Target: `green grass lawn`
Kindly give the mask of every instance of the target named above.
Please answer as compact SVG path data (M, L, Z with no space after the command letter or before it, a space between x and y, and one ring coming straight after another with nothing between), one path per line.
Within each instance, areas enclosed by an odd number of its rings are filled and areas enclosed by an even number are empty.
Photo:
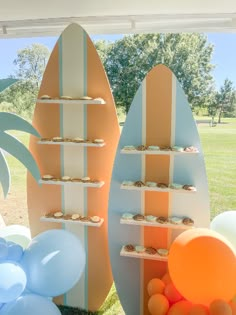
M13 156L6 154L6 158L10 169L11 176L11 180L13 185L13 189L16 191L22 191L25 189L26 181L26 170L24 166L16 159ZM23 132L14 131L10 132L13 136L14 136L20 141L27 147L28 147L29 139L29 135Z
M215 127L210 127L208 122L199 124L198 128L205 158L206 168L209 185L211 208L211 218L223 211L231 209L236 209L236 128L236 119L223 119L223 123L219 124ZM12 176L12 181L14 185L14 189L25 189L25 177L26 171L20 163L13 158L9 156L8 161ZM100 313L104 315L118 315L123 314L114 286L113 286L109 295L102 308ZM14 133L23 143L28 144L28 136L22 133ZM210 119L205 117L201 117L201 120L209 121ZM124 116L122 116L122 121L124 121ZM79 313L70 313L73 314L81 314Z
M202 144L204 154L209 186L211 209L211 215L212 219L216 215L225 210L236 209L236 157L236 119L224 119L222 124L219 124L215 127L211 127L207 124L200 124L198 128Z

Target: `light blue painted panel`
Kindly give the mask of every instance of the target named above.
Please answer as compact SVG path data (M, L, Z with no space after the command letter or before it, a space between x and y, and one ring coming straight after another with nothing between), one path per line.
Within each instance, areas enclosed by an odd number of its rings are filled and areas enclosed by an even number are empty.
M198 133L196 126L196 124L193 118L192 112L185 95L183 90L178 81L177 80L176 87L176 119L175 126L176 124L175 133L175 145L185 146L189 146L191 145L195 146L199 148L200 145Z
M176 92L176 110L175 133L175 144L181 146L194 146L198 148L200 154L194 155L181 155L175 156L174 161L173 182L183 184L189 184L193 185L197 188L197 192L194 194L190 194L172 193L172 207L171 211L173 215L182 215L191 217L194 221L196 226L203 227L208 227L210 220L210 210L207 178L200 140L196 124L193 117L191 109L183 90L177 81Z
M126 314L140 315L139 290L133 290L133 287L139 288L141 284L140 273L140 260L120 256L120 251L123 244L138 244L141 236L140 231L140 227L119 224L122 213L127 212L136 213L140 213L141 208L141 192L121 190L120 186L123 180L140 180L141 176L142 165L141 156L120 154L120 150L126 145L138 145L142 144L142 88L140 87L134 99L126 120L122 133L118 147L114 165L110 192L109 213L109 239L110 255L112 266L113 274L117 290Z
M116 156L113 172L111 185L109 205L109 238L110 254L114 278L119 296L125 312L128 315L141 315L142 311L140 308L140 291L141 287L140 268L141 263L139 259L120 257L120 250L122 245L130 243L135 244L140 240L141 234L138 226L120 225L120 217L123 212L140 212L141 198L139 192L132 191L120 190L120 185L123 180L131 180L135 181L141 179L142 157L139 155L125 155L120 154L121 148L126 145L142 145L142 91L140 87L134 99L122 133ZM173 157L173 173L171 168L171 174L173 182L183 184L191 184L197 187L197 193L180 192L174 191L170 193L171 203L171 209L169 209L169 215L184 216L189 216L195 221L195 225L201 227L206 227L209 225L210 213L208 189L205 167L198 132L188 103L183 91L177 81L176 92L176 108L174 109L175 115L173 123L174 128L172 136L174 140L175 145L184 146L194 146L198 148L200 153L196 155L180 155ZM171 235L172 240L181 232L172 230Z

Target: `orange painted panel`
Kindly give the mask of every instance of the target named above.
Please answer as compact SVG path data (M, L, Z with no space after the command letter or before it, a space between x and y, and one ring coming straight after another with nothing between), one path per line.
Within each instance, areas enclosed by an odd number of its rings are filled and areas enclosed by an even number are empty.
M87 252L87 264L82 278L78 285L65 295L65 303L82 308L87 308L94 311L98 309L104 301L111 287L113 280L111 270L108 247L107 222L108 198L112 168L119 135L119 127L113 98L110 89L109 83L95 48L84 30L76 24L72 24L64 31L59 40L60 46L56 45L54 49L45 72L39 95L47 94L56 97L62 93L72 96L81 96L85 93L91 97L101 97L106 101L106 105L78 104L63 104L60 111L60 104L37 104L34 116L34 124L43 137L66 136L68 131L75 136L83 136L92 139L100 138L105 140L106 146L99 148L77 148L77 156L72 155L74 151L59 145L38 145L35 139L31 139L30 148L38 162L42 174L50 174L60 177L62 173L68 170L72 173L75 168L78 173L90 176L93 179L102 180L106 183L101 189L84 187L79 197L75 194L71 195L70 189L64 189L56 185L46 185L39 189L28 175L28 199L30 219L30 224L34 233L42 230L56 227L70 230L70 226L66 224L39 223L39 217L49 210L68 210L70 203L74 209L76 204L81 204L81 210L90 216L98 215L105 220L101 227L84 227L78 226L78 230L74 230L75 234L80 236ZM74 130L81 132L77 135Z
M42 224L39 219L43 215L47 212L53 209L61 210L61 190L60 186L49 186L43 185L40 187L35 181L29 173L27 179L27 196L29 220L32 237L45 230L55 228L60 228L61 224ZM43 104L37 103L35 109L33 119L33 124L42 137L54 137L60 135L60 113L58 104ZM41 174L51 174L55 176L60 176L60 146L37 145L38 138L31 136L29 148L35 158L40 169ZM39 93L39 97L46 94L52 96L59 96L59 56L58 45L56 45L52 53L44 74Z
M160 66L157 71L151 71L146 78L146 145L170 146L171 142L171 122L172 100L172 72L168 72L164 66ZM154 156L145 156L145 175L147 181L153 181L161 183L169 184L169 178L170 156ZM163 216L168 217L169 207L169 193L149 192L145 192L145 214L154 214L157 216ZM149 297L146 290L147 284L153 277L161 276L166 270L166 263L148 260L144 260L143 267L143 313L148 314L147 306ZM155 228L151 227L144 227L143 232L144 246L150 246L156 248L168 248L168 229Z
M169 156L161 155L146 155L145 161L146 166L145 171L145 175L146 181L155 181L161 183L169 184L169 172L170 158Z
M166 71L166 67L160 65L156 71L150 71L146 78L146 139L147 145L169 146L171 139L171 116L172 94L172 75L171 71Z
M113 97L111 93L108 81L102 65L90 39L87 39L87 92L89 96L95 97L99 96L106 100L106 104L101 106L91 105L87 107L87 137L92 139L97 138L101 138L105 140L106 144L103 148L87 148L87 174L92 177L104 181L105 185L100 189L95 189L89 188L87 191L87 209L89 215L99 215L104 218L104 223L101 228L97 229L91 228L88 229L88 271L88 308L92 310L96 309L97 305L101 304L105 300L104 292L108 292L111 287L113 281L110 263L108 245L108 201L110 184L112 168L119 136L119 130ZM100 289L101 283L103 283L103 293Z

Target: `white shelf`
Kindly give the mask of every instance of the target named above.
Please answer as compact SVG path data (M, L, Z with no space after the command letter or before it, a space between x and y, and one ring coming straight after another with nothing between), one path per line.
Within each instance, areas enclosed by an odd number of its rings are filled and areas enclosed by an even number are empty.
M72 146L89 147L101 147L105 146L105 143L91 143L81 142L77 143L72 141L70 142L64 141L60 142L54 141L38 141L38 144L55 145Z
M161 256L158 254L157 253L153 255L145 253L146 252L141 253L137 253L136 251L131 252L125 251L124 246L123 246L120 252L120 256L133 258L144 259L152 260L163 261L167 262L168 260L168 256Z
M52 218L48 218L44 216L42 216L41 218L40 216L40 221L45 222L62 223L76 224L79 225L84 226L99 227L103 224L104 220L105 219L101 219L98 223L89 222L85 222L78 220L66 219Z
M102 181L94 183L89 182L89 183L80 182L64 181L60 181L46 180L42 180L42 179L38 181L40 184L55 185L62 185L64 186L69 185L73 185L85 187L97 188L101 188L104 184L104 182Z
M121 151L119 151L123 154L135 155L174 155L172 156L181 155L196 155L200 153L198 152L188 152L182 151L184 152L174 151L154 150L143 150L145 151L137 150L129 150L121 149Z
M166 223L162 224L157 222L150 222L145 220L141 221L139 221L132 219L122 219L121 217L120 222L120 224L134 225L137 226L148 226L162 228L180 229L183 230L187 229L191 229L195 227L194 226L190 226L182 224L178 224Z
M37 99L37 103L52 104L69 104L93 104L102 105L107 103L102 99L94 99L90 100L74 99L70 100L64 99Z
M145 186L139 187L131 185L125 185L121 184L120 188L124 190L142 191L150 191L163 192L167 192L184 193L190 194L192 193L196 193L196 191L192 191L183 189L177 189L165 188L151 187Z

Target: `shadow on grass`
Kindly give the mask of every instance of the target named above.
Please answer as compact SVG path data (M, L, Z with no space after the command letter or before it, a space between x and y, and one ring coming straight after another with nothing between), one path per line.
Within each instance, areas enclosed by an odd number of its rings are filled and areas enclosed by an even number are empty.
M58 305L59 310L60 310L62 315L99 315L99 312L93 312L80 309L72 307L62 305Z

